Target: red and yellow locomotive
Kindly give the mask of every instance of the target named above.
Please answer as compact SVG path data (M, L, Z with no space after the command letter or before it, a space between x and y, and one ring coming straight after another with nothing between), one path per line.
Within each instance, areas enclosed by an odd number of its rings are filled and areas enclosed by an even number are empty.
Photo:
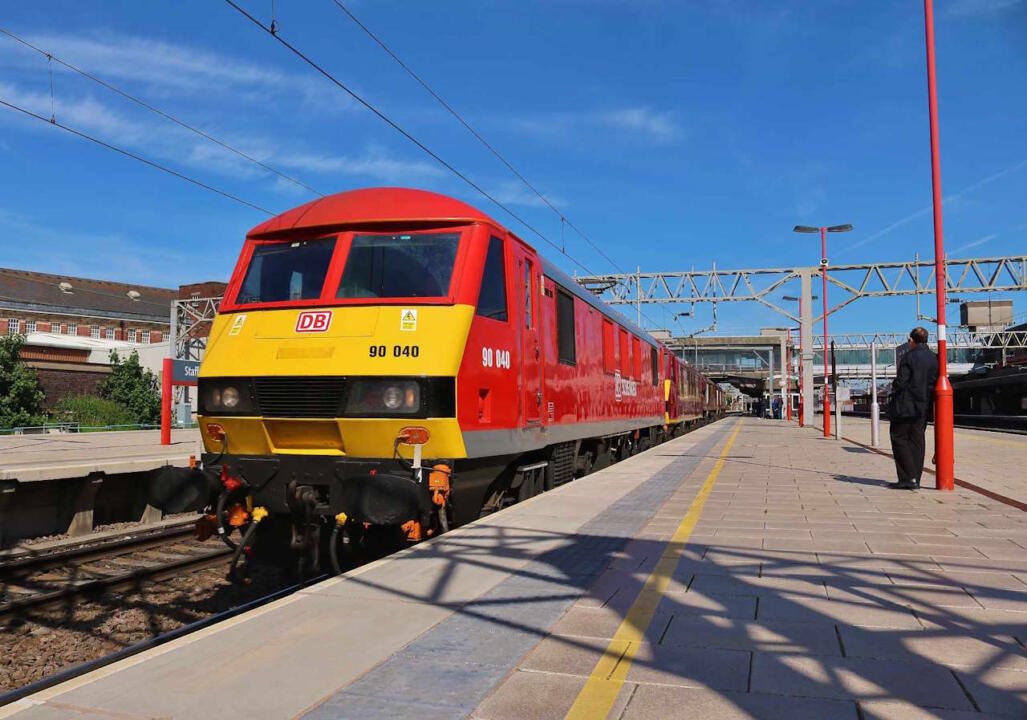
M663 440L724 410L721 390L537 254L533 248L491 218L462 202L435 193L406 189L367 189L333 195L293 209L254 228L248 235L212 330L198 380L204 469L217 475L215 516L223 531L239 526L249 546L284 542L309 557L326 544L334 561L338 546L352 544L371 527L399 527L409 540L420 539L551 488Z

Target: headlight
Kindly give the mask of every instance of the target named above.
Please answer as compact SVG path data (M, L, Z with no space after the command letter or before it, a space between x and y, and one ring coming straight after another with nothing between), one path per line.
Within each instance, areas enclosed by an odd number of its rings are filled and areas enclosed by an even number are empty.
M347 415L364 416L387 415L412 415L421 412L421 390L419 381L409 380L378 380L363 379L353 381L348 394L345 411Z
M404 399L404 393L402 389L393 385L386 388L383 393L382 398L383 404L387 410L397 410L403 405Z
M232 414L236 415L252 413L255 409L250 379L241 377L219 379L213 378L200 378L198 384L199 412L204 415Z
M226 386L221 391L221 403L225 408L232 409L237 407L240 399L239 392L234 386Z

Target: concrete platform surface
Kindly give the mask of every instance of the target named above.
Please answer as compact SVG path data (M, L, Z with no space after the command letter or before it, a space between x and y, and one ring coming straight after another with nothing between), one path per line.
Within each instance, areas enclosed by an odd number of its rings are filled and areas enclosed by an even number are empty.
M954 432L955 472L956 478L988 491L1001 495L1027 506L1027 435L963 428L956 428ZM870 445L870 420L865 418L843 417L842 436L865 445ZM933 470L934 438L934 426L928 426L926 434L926 467ZM880 450L891 453L888 421L880 421ZM925 473L921 483L934 486L934 476Z
M478 720L549 718L1023 718L1027 705L1027 514L972 492L892 491L883 486L893 473L890 459L777 421L730 418L438 538L250 613L0 709L0 718L219 718L242 711L248 718L474 718Z
M200 451L199 431L195 429L180 429L172 431L172 444L161 446L159 430L122 431L89 433L62 433L31 435L0 435L0 480L16 480L23 483L28 482L84 477L93 472L115 474L147 471L167 465L188 466L190 455L198 455Z

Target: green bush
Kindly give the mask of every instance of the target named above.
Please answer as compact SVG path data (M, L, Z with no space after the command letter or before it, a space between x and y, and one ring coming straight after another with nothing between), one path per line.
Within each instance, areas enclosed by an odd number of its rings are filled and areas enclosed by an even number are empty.
M159 422L161 410L161 396L157 378L151 371L141 366L137 352L133 350L127 359L121 359L113 349L110 354L112 373L99 384L98 389L100 396L118 404L128 410L132 419L128 422L144 424L155 424Z
M136 423L135 418L128 409L116 402L91 395L80 395L63 397L56 405L53 412L54 419L61 422L76 422L83 427L96 426L127 425Z
M43 407L44 394L40 387L36 372L20 360L20 352L25 340L24 335L9 335L0 337L0 428L37 425L44 421Z

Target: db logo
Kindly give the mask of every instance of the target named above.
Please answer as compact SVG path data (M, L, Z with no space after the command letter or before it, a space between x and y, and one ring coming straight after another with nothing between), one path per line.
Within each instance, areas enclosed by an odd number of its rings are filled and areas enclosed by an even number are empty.
M332 310L320 310L318 311L306 311L302 312L298 315L295 327L295 332L300 333L325 332L329 329L332 318Z

